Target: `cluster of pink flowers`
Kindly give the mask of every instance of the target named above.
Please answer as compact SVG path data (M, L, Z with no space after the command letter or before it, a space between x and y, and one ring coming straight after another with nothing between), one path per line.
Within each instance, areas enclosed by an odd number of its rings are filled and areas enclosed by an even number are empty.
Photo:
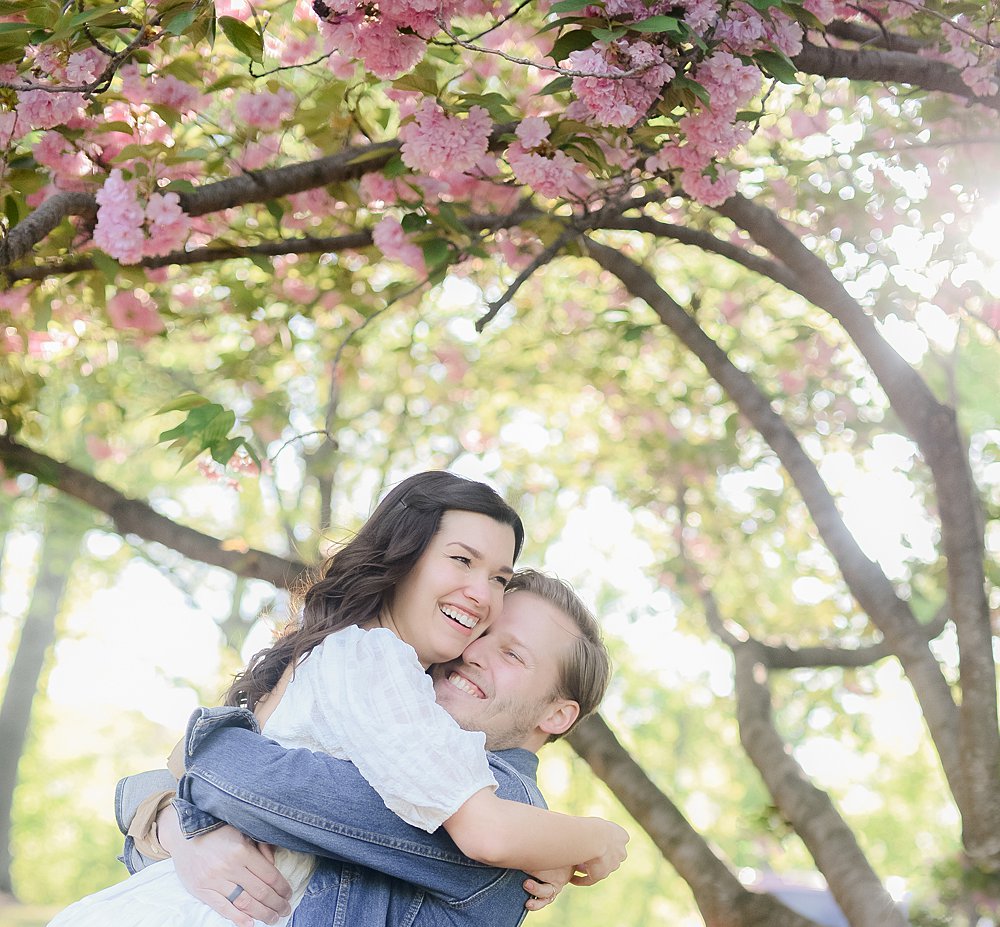
M20 137L34 129L48 130L63 125L71 127L82 127L85 123L82 94L72 93L50 93L42 90L20 91L15 112L17 117L15 129L15 137Z
M572 87L577 99L566 114L571 118L580 118L606 126L631 127L644 118L651 105L659 98L663 88L676 74L665 58L663 49L643 40L633 41L621 39L610 43L596 43L589 48L571 53L568 59L569 68L599 76L573 77ZM620 77L634 71L640 71L633 77Z
M746 3L733 4L715 31L715 38L720 40L734 52L740 54L749 54L763 47L772 46L788 56L793 56L801 52L803 32L800 25L779 10L768 9L766 16Z
M148 96L152 103L169 107L181 113L190 113L195 112L205 105L205 96L199 92L197 88L171 75L155 75L149 83Z
M401 127L398 135L402 141L401 158L408 167L432 177L462 173L473 168L487 150L493 122L486 110L474 105L464 119L458 116L448 116L432 99L425 99L418 108L412 120Z
M107 314L113 326L119 330L136 330L146 335L154 335L163 331L165 326L155 304L149 294L143 289L118 291L107 303Z
M938 52L935 56L959 69L964 83L978 96L993 96L1000 92L1000 85L997 80L997 65L1000 60L1000 51L986 42L977 43L970 33L973 31L967 17L963 13L956 18L955 23L946 22L942 24L942 34L949 47L946 51Z
M190 228L189 218L180 207L178 194L174 193L152 193L144 207L139 201L137 180L124 180L121 170L115 168L96 197L98 204L97 222L94 232L94 242L104 251L124 264L138 263L143 257L163 255L182 247Z
M73 85L83 85L91 82L104 71L109 59L98 49L94 47L71 53L67 55L63 49L52 45L44 45L28 51L33 57L33 66L58 82Z
M281 88L274 92L255 92L242 94L236 101L235 108L236 116L247 125L266 130L275 130L293 113L296 103L296 97L288 88Z
M57 131L46 131L32 149L35 161L50 170L53 180L58 186L70 184L91 173L94 168L93 163L84 152L75 147L70 141Z
M563 151L551 147L547 142L551 130L547 121L540 117L528 117L519 124L515 133L518 140L507 147L506 157L516 179L521 183L531 187L543 196L553 198L564 197L581 190L582 180L579 174L579 165Z
M440 30L436 18L449 19L458 3L452 0L382 0L377 4L364 0L316 0L313 5L320 18L327 48L349 58L361 60L368 71L382 79L393 79L410 70L423 56L428 38Z
M678 124L685 140L665 144L646 164L648 170L657 171L673 168L683 168L682 187L690 196L708 205L719 205L736 191L737 173L727 169L705 175L704 170L738 146L746 143L750 134L750 128L736 120L738 111L748 103L759 90L762 78L758 68L742 63L735 55L723 50L717 50L698 66L693 76L709 93L713 105L681 117Z
M373 230L373 240L376 246L387 258L401 261L416 270L422 275L426 273L426 266L422 250L408 239L400 223L395 219L389 216L384 216Z
M265 459L260 467L245 450L238 450L230 459L225 466L219 464L212 458L203 456L198 459L196 466L202 476L211 481L221 483L227 488L240 492L241 488L240 479L245 477L258 478L262 472L271 473L270 462ZM228 476L226 472L231 472L237 476Z

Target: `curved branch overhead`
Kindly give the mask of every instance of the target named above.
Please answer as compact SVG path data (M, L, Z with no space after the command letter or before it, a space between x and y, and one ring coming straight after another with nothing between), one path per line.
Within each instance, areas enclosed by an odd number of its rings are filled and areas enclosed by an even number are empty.
M158 543L191 559L228 570L239 576L264 580L280 588L290 588L307 567L302 563L255 549L240 551L226 549L224 538L218 538L179 524L157 512L145 502L129 498L119 491L84 472L31 449L7 436L0 436L0 461L8 472L21 472L33 475L42 483L84 503L108 516L122 536L133 535L146 541Z

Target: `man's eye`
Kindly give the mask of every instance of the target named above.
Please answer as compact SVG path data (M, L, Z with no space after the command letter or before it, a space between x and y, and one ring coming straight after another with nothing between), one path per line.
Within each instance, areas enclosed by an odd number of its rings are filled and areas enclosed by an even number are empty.
M518 662L523 662L523 661L517 652L510 650L506 650L505 654Z

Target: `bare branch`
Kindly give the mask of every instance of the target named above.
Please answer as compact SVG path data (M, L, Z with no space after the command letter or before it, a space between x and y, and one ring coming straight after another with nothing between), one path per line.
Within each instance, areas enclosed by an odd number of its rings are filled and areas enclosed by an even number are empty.
M851 41L863 46L917 54L928 46L914 38L885 30L868 27L855 22L833 21L825 27L825 34L842 40Z
M535 272L554 258L568 241L578 233L577 228L571 227L564 230L559 237L534 258L530 264L523 269L501 297L488 305L488 311L477 320L475 324L476 331L481 333L487 324L493 320L503 306L507 304L520 288Z
M84 472L31 449L6 436L0 436L0 460L9 471L33 474L41 482L85 503L108 516L122 535L134 535L144 540L161 544L192 559L229 570L239 576L265 580L280 588L288 588L306 568L305 564L251 548L243 552L225 549L225 541L176 523L157 512L145 502L129 498L119 491Z

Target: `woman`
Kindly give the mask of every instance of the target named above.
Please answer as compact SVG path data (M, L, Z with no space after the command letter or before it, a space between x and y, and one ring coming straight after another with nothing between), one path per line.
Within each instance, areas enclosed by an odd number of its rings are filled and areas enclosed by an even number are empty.
M392 489L354 539L330 559L320 579L306 590L301 615L272 647L256 655L227 692L226 703L250 707L264 724L264 733L286 746L305 747L351 760L394 812L412 825L431 831L442 825L466 854L489 864L540 873L600 858L623 859L627 834L616 825L596 818L575 818L496 798L482 733L463 731L435 701L427 666L457 657L489 624L502 607L503 591L523 542L523 528L517 514L489 487L441 471L414 475ZM52 927L82 927L93 924L224 927L229 921L183 891L170 859L147 868L132 879L76 903L53 920ZM293 888L293 907L305 890L315 861L308 855L278 849L275 862ZM488 859L480 850L484 831L490 835Z

